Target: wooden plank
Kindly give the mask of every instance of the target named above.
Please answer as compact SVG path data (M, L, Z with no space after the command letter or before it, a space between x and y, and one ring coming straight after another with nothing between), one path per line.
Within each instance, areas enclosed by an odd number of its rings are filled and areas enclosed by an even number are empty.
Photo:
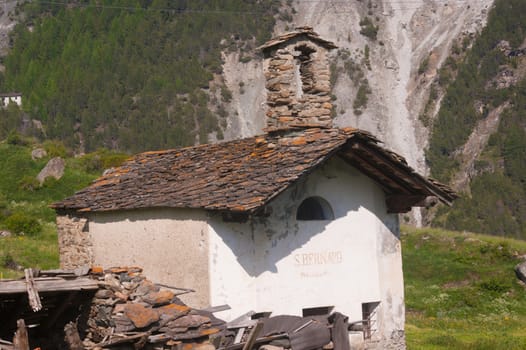
M26 287L29 303L33 311L33 312L37 312L41 310L42 306L38 290L35 285L33 276L33 272L31 268L24 270L25 277Z
M79 278L72 280L65 280L61 278L34 278L34 287L40 292L66 291L83 290L95 290L99 288L97 282L89 278ZM12 281L0 281L0 294L26 293L26 282L23 280L16 280Z
M6 341L2 339L0 339L0 350L14 350L14 347L12 342Z
M241 343L242 338L244 333L246 329L245 327L241 327L243 328L239 328L237 332L233 343L236 344Z
M13 341L13 346L14 350L30 350L29 346L29 342L27 330L25 323L23 319L19 319L17 322L17 330L14 336Z
M212 307L205 308L200 310L208 312L212 313L229 310L232 308L227 304L223 304L225 305L220 305Z
M242 350L252 350L253 347L256 341L257 337L263 326L263 322L258 322L252 329L247 339L247 341L243 347Z
M255 324L256 320L251 320L251 316L255 314L255 311L250 311L246 313L227 323L227 325L226 325L228 329L245 327L252 326Z
M111 338L106 341L104 341L98 344L97 345L97 346L104 347L113 345L129 343L137 341L139 341L142 339L146 339L150 334L147 332L141 332L143 333L138 333L130 335L122 334L115 334L110 337Z

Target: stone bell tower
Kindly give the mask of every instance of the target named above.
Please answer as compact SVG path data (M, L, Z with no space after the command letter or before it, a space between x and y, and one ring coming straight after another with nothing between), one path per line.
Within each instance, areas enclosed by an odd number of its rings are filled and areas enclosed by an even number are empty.
M333 43L323 39L309 27L298 27L295 31L276 37L260 47L265 57L264 67L265 71L268 109L267 114L267 131L272 131L294 127L332 127L332 120L331 115L332 107L330 93L330 72L327 54L329 50L338 47Z

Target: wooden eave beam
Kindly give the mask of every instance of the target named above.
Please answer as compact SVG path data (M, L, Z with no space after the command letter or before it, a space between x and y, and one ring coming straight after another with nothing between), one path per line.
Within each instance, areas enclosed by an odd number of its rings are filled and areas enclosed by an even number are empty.
M384 175L389 174L386 170L381 170L367 158L357 152L342 152L342 156L353 166L360 170L366 175L377 182L388 193L403 193L409 195L413 194L415 191L404 182L395 177Z
M381 172L392 175L388 177L394 182L398 184L409 192L413 194L417 191L426 192L426 187L414 181L417 177L415 173L411 173L411 179L408 178L409 167L402 166L388 157L373 148L365 147L363 144L355 143L350 146L354 152L351 153L354 155L359 155L360 159Z
M392 169L397 169L403 173L412 172L412 179L411 184L417 189L428 193L427 196L434 196L440 201L448 205L452 205L452 201L458 196L454 192L452 193L443 190L432 182L416 172L406 165L398 165ZM391 159L382 152L376 151L372 151L379 157L390 164L398 164ZM367 145L361 145L360 149L361 148L369 148L373 149L376 148L380 149L382 148L376 145L371 145L371 147L367 147ZM355 143L351 146L353 147L359 144Z
M421 206L426 197L427 196L421 195L387 195L386 198L386 205L389 213L404 213L410 211L412 207L417 206Z

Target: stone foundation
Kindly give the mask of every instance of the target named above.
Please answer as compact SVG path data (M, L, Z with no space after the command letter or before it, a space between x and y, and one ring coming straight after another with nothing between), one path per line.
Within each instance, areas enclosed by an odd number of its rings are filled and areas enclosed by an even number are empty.
M391 337L382 339L378 341L366 341L364 345L364 350L406 350L405 334L404 330L399 330L391 332Z

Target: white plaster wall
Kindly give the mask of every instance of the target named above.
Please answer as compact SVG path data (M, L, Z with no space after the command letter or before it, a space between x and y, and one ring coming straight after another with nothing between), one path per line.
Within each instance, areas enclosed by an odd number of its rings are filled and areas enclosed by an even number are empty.
M94 264L105 267L129 265L142 267L147 278L154 282L161 283L177 287L195 289L196 293L186 294L180 298L193 307L209 307L208 258L208 236L205 212L200 210L182 209L148 209L120 212L96 213L91 214L89 220L89 231L93 239L93 246Z
M272 214L268 219L257 219L246 224L224 223L218 215L210 218L210 296L212 305L229 304L233 309L218 315L226 319L232 319L250 310L301 315L302 308L320 306L334 305L336 310L348 315L351 321L360 320L362 316L361 303L381 301L382 308L388 294L393 305L401 303L403 312L403 284L399 244L396 235L398 231L397 215L386 213L384 193L378 185L336 156L324 166L280 195L270 203ZM303 199L310 196L321 196L329 202L334 210L335 221L295 221L296 209ZM384 316L382 324L389 334L394 325ZM321 261L319 255L332 254L332 259ZM384 261L383 251L389 251L391 255ZM383 274L392 274L388 280Z
M397 215L386 215L382 223L379 225L377 233L377 252L380 278L381 304L379 310L378 320L379 338L385 340L393 338L397 338L397 334L392 334L404 329L405 319L404 288L403 275L399 224Z

